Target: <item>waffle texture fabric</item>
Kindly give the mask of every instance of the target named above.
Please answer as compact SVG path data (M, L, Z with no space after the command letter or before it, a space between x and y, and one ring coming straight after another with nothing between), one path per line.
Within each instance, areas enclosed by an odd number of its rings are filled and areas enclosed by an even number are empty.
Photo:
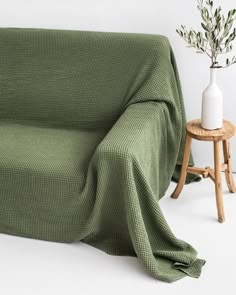
M113 255L137 256L149 273L157 279L168 282L172 282L186 276L199 277L204 260L198 259L196 250L187 243L175 237L168 225L159 206L159 200L164 195L172 177L177 179L183 153L183 141L185 133L185 115L180 83L175 60L169 41L165 36L124 33L114 33L37 29L2 28L0 34L0 232L7 234L58 242L82 241ZM194 176L189 175L188 181L193 180Z

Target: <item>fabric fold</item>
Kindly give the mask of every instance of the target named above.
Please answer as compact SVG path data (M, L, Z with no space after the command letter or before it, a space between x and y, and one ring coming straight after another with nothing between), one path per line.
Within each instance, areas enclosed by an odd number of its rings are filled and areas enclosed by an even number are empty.
M169 227L162 213L159 202L168 187L175 168L178 155L178 147L175 136L171 136L171 132L162 132L163 121L167 122L172 119L168 114L166 105L160 102L148 102L144 103L136 103L129 106L97 148L92 160L93 168L97 170L96 176L100 176L97 186L95 207L87 230L94 233L84 238L84 242L99 248L111 254L137 256L141 262L151 275L160 280L168 282L172 282L187 275L194 277L200 275L204 260L198 259L196 250L187 243L176 238ZM106 212L104 216L100 215L106 205L112 213ZM167 153L168 157L163 156L163 149L172 150ZM94 183L95 179L89 179L87 183Z

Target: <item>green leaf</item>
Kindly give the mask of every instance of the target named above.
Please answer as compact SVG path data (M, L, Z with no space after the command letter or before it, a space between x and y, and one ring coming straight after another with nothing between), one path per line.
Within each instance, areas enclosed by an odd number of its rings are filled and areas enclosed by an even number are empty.
M205 7L205 14L207 19L209 19L209 13L207 9Z
M215 32L213 30L211 33L211 37L213 41L215 40L216 36L215 37Z
M203 23L201 23L201 25L205 31L209 32L209 30L205 24Z
M218 16L216 19L216 23L219 24L221 21L221 16Z
M176 29L176 32L182 37L183 37L183 33L180 29Z
M229 37L225 42L225 47L227 47L230 42L230 41Z

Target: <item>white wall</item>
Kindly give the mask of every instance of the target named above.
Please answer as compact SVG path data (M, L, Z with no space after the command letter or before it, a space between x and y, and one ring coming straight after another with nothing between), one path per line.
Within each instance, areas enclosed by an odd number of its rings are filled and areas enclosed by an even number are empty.
M200 29L199 22L199 14L196 7L197 0L184 0L180 1L168 0L70 0L42 0L38 1L32 0L0 0L0 27L37 27L105 31L118 31L163 34L169 38L175 52L180 74L185 101L187 117L189 119L193 119L200 116L201 101L201 93L208 83L209 79L209 61L207 57L195 54L193 50L185 47L184 42L176 35L175 28L182 24ZM236 64L230 68L221 70L218 76L218 81L224 93L224 110L225 118L232 120L236 125L236 99L235 95L236 79ZM212 145L209 143L198 142L194 141L193 146L193 152L196 163L205 166L212 163L213 159L212 154ZM235 0L222 1L214 0L217 5L221 4L225 10L236 7ZM234 164L234 169L236 172L236 139L232 139L232 156Z

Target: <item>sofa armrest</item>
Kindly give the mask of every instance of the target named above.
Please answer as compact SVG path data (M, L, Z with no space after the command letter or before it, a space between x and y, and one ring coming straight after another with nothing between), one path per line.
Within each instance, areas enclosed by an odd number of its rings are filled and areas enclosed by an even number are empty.
M181 122L172 122L166 103L150 101L148 102L136 103L129 106L124 112L97 148L96 153L102 160L114 158L126 160L130 159L140 167L146 178L152 186L152 190L157 194L162 196L167 188L174 172L180 146L182 133Z
M192 246L185 242L176 238L169 227L160 209L159 200L164 194L168 187L176 165L181 143L183 118L179 117L179 122L173 119L166 103L152 101L136 103L129 105L99 145L94 153L91 177L96 180L96 201L90 219L89 228L96 227L94 235L87 240L92 244L96 243L96 235L102 234L99 229L103 228L103 235L105 243L111 243L111 234L115 228L115 237L119 239L119 244L131 244L136 254L147 269L155 277L165 281L171 281L179 279L187 274L194 277L199 277L204 261L197 259L197 252ZM104 208L109 208L105 215ZM104 236L104 231L109 234ZM132 253L132 247L128 253Z

